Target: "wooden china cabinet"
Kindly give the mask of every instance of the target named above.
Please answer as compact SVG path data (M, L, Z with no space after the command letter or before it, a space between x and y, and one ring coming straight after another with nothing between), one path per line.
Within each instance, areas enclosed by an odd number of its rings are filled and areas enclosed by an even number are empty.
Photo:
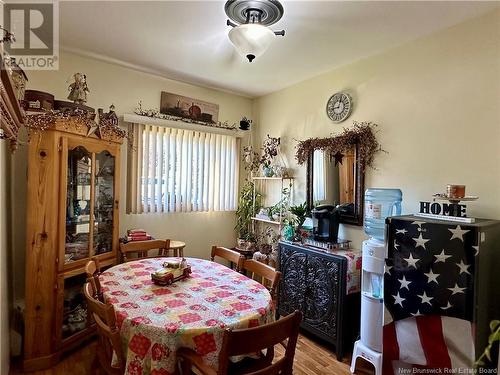
M58 118L49 129L32 135L29 146L28 165L26 270L24 353L24 367L27 371L51 367L58 361L61 353L75 346L95 332L94 322L87 318L87 309L82 287L86 280L84 266L91 257L96 256L104 267L116 264L119 244L118 222L121 137L111 132L92 132L88 121L84 121L81 116Z

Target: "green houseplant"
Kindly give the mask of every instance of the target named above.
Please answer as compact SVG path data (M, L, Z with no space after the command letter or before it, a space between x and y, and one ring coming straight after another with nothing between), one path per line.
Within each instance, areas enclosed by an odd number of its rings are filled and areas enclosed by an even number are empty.
M481 355L477 360L474 367L479 368L485 365L485 358L490 362L492 361L491 352L493 348L494 343L500 341L500 320L492 320L490 323L490 334L488 338L488 344L484 351Z
M304 203L299 205L293 206L290 207L290 212L294 217L294 224L296 225L297 229L301 227L305 220L308 214L307 205L305 201Z
M286 240L300 241L300 234L299 230L306 218L308 214L307 205L305 201L303 204L298 205L289 207L289 215L284 222L285 224L283 233Z
M238 234L238 245L247 248L246 242L250 242L251 243L255 241L251 227L252 217L256 211L260 209L261 205L261 199L262 197L260 193L256 192L255 199L255 206L253 196L254 183L248 179L240 190L238 202L238 208L236 212L236 222L235 229Z

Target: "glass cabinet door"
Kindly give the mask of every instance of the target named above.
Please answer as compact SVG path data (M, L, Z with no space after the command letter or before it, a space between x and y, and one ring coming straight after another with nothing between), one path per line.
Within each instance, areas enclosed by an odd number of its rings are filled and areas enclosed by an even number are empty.
M103 151L95 155L95 184L94 207L94 221L93 242L93 253L97 255L113 251L113 215L114 197L115 157L107 151Z
M68 151L67 170L66 220L65 248L64 261L65 264L89 257L90 232L91 218L91 184L92 162L92 154L83 147L80 146Z

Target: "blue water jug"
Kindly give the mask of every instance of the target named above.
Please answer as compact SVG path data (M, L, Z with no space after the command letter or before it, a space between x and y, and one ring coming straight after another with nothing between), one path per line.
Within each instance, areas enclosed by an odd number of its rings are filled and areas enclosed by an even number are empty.
M365 202L364 229L366 234L379 240L384 241L385 229L385 218L389 216L401 215L401 209L402 193L400 189L370 188L365 191Z

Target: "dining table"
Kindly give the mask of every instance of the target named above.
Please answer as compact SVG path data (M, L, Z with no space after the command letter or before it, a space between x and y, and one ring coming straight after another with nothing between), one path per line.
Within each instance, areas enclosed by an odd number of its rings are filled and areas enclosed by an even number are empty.
M191 267L192 273L186 278L165 286L155 285L151 279L151 274L163 267L164 262L182 259L161 257L137 260L117 265L106 270L100 276L105 302L114 306L126 361L126 375L172 375L177 373L176 351L180 348L189 348L195 350L210 367L217 368L224 330L254 327L273 322L275 313L275 308L269 291L261 284L221 264L197 258L185 258Z

